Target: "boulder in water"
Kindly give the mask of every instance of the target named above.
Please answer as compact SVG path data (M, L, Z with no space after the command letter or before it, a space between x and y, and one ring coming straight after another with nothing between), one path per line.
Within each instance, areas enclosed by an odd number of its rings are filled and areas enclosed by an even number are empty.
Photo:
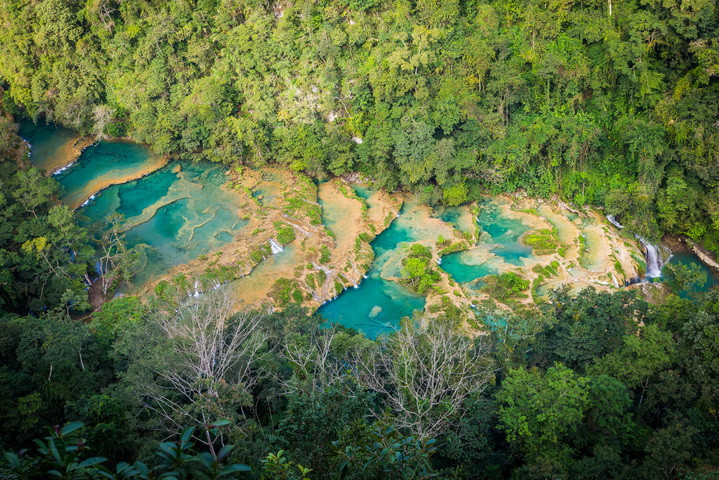
M181 164L177 163L172 167L171 172L177 174L177 173L181 172L182 168Z
M371 310L368 317L373 318L377 316L381 313L383 309L379 305L375 305Z

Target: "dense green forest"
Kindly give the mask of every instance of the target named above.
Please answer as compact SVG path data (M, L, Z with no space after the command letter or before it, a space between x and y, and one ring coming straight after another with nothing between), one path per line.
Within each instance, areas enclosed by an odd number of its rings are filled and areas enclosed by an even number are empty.
M635 289L606 293L588 289L575 296L559 290L540 308L519 311L485 335L469 338L451 309L428 324L408 320L396 334L374 340L342 327L325 328L323 318L293 307L282 312L231 313L230 300L222 288L197 298L169 290L159 298L118 297L90 315L81 278L93 268L93 250L102 248L103 239L77 226L77 214L55 201L57 183L26 164L26 148L10 118L0 120L2 190L0 360L0 477L14 479L97 479L204 478L317 479L441 478L716 479L719 456L719 290L699 294L700 279L681 269L668 271L668 294L656 305L637 298Z
M24 117L58 123L82 132L131 137L173 157L260 166L274 161L319 177L361 171L388 189L411 189L429 203L461 204L481 193L524 190L535 197L557 195L577 206L596 204L615 214L633 231L655 239L664 233L684 234L719 252L719 10L714 0L571 1L563 0L430 1L326 0L270 3L256 0L5 0L0 3L0 410L0 479L171 478L326 479L719 479L719 291L700 292L690 270L669 271L665 294L653 304L637 297L636 290L553 292L549 302L510 314L485 335L468 337L451 309L430 322L407 320L396 333L373 340L302 309L233 313L223 288L195 298L169 290L159 297L118 296L93 312L86 297L98 251L123 256L109 235L80 227L77 213L58 202L59 184L31 165L14 121ZM429 263L420 250L405 266L419 272L409 286L421 291ZM116 280L128 274L119 268L104 273Z
M123 135L151 144L156 153L231 163L279 162L316 175L364 171L389 188L412 188L431 202L462 203L478 190L507 191L525 189L534 197L558 194L576 203L602 205L644 236L656 238L663 232L685 233L715 251L719 250L719 89L719 11L714 0L541 1L537 0L433 1L324 0L287 2L248 0L5 0L0 7L0 79L8 88L4 100L9 109L89 132Z

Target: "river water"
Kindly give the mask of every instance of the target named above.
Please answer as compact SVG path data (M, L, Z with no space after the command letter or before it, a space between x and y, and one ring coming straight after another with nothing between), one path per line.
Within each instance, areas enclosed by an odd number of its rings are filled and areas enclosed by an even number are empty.
M125 141L101 141L84 149L76 162L55 176L64 189L61 200L78 209L86 225L106 223L112 215L121 215L128 245L141 252L141 265L135 278L137 286L168 272L172 268L219 249L234 239L248 222L237 202L223 186L227 180L222 166L206 163L173 162L165 166L145 146ZM400 251L412 242L436 243L440 232L427 227L427 219L419 214L419 206L405 206L402 214L371 243L375 258L364 280L355 288L348 288L335 299L324 304L318 311L326 318L360 330L372 337L396 328L402 318L424 308L425 298L410 292L395 280L401 273L397 259ZM532 250L520 242L520 237L531 228L518 219L504 216L495 201L488 201L480 206L479 215L470 215L461 207L437 210L435 216L458 230L471 233L475 221L481 232L480 244L467 251L450 254L442 257L441 266L456 282L475 288L481 285L481 278L508 268L524 268L532 258ZM39 167L52 171L62 167L77 146L79 137L71 131L53 126L22 123L21 135L31 144L31 161ZM343 212L325 203L323 218L331 229L336 228ZM708 271L693 254L675 254L669 262L697 264ZM374 192L367 187L356 187L359 198L369 200ZM547 221L567 223L572 219L546 214ZM260 192L264 204L281 192ZM717 283L716 277L710 275L705 289ZM271 269L274 262L268 262L258 272Z

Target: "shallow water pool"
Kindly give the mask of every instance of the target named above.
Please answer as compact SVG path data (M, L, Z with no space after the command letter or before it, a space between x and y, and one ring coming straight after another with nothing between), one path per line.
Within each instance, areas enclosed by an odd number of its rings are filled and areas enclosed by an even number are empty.
M485 243L492 243L496 245L490 251L508 263L519 266L523 266L523 259L532 257L532 249L524 245L519 242L520 237L529 230L529 226L525 225L521 220L510 218L502 214L500 206L494 202L488 202L481 206L479 215L477 219L482 231L489 234L491 241Z
M371 245L375 253L375 259L365 279L355 288L348 288L337 297L320 307L318 311L327 320L360 330L371 339L378 335L390 332L398 328L400 320L404 317L411 316L414 310L423 310L426 298L415 294L393 281L382 278L382 273L388 268L388 262L396 258L404 244L416 240L421 234L414 230L408 218L401 215L388 228L375 238Z
M365 200L369 199L376 191L366 186L354 184L352 187L356 194L361 198Z
M442 258L441 267L456 281L460 283L472 282L485 276L499 273L502 262L518 266L524 265L524 259L532 257L532 249L520 243L519 238L530 229L521 220L509 218L503 214L499 205L495 202L489 201L481 205L479 214L476 220L484 233L478 245L473 247L469 250L448 254ZM445 209L440 211L439 217L448 222L456 221L460 214L459 210Z
M54 176L63 188L61 199L64 203L75 207L79 205L92 195L113 184L120 184L144 174L150 173L161 165L161 160L153 156L145 146L125 141L102 141L86 148L82 153L75 164Z
M707 279L703 286L698 288L698 292L705 292L719 284L719 275L716 274L708 267L692 252L677 252L672 255L668 262L668 264L678 265L677 264L688 266L698 265L702 273L706 274ZM686 297L688 292L681 292L680 296ZM659 280L661 281L661 276Z
M482 277L499 273L498 267L489 260L479 263L474 263L472 256L472 252L468 251L454 253L447 255L442 258L441 268L447 272L456 282L461 283L470 282Z
M68 155L72 146L79 137L79 135L68 129L50 124L35 124L28 120L20 122L19 135L30 144L30 159L33 164L39 168L46 170L54 170L63 166L70 161Z
M123 215L127 245L136 248L141 254L141 267L133 282L139 285L175 267L221 247L233 240L235 235L249 222L239 217L232 194L221 188L226 180L221 167L210 164L192 164L183 162L178 173L176 165L169 165L140 179L123 184L108 187L86 206L80 209L79 213L87 217L88 222L103 222L112 214Z

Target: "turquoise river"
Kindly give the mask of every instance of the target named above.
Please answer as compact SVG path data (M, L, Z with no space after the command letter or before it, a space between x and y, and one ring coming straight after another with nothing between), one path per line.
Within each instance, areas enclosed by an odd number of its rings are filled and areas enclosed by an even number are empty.
M227 181L223 166L174 162L156 169L158 160L145 146L125 141L102 141L84 147L74 163L54 176L63 188L62 200L73 206L81 205L78 210L87 225L103 223L119 214L128 244L141 252L141 267L133 282L138 286L180 265L220 248L231 241L247 224L247 220L222 185ZM422 235L405 213L401 214L370 243L376 257L364 279L354 288L348 288L336 298L320 306L319 311L326 319L359 329L371 337L395 329L402 318L424 308L425 298L412 293L391 278L399 275L396 265L389 261L399 250ZM486 246L487 254L478 259L471 251L448 254L441 259L441 267L457 282L475 289L481 287L482 278L498 272L503 265L522 266L532 255L532 250L518 241L530 227L519 220L505 217L492 201L480 206L473 220L462 222L459 208L436 210L435 216L463 231L472 230L474 221L482 233L479 242ZM20 133L31 146L31 161L37 166L52 172L63 166L58 163L78 146L79 137L71 131L49 125L35 125L25 121ZM699 264L709 277L706 288L718 281L693 254L679 253L672 257L671 262ZM322 204L323 218L331 229L337 213L332 211L333 205ZM356 187L357 196L369 199L374 192L365 187ZM264 191L261 202L269 202L273 195ZM285 250L282 255L292 255L292 248ZM272 261L268 260L264 268L272 268Z

